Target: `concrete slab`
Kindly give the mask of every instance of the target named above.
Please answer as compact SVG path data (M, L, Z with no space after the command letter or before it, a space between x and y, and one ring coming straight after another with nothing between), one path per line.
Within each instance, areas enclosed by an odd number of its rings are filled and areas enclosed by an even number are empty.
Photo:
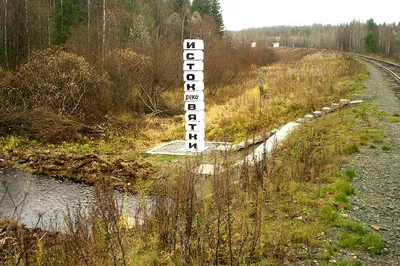
M231 149L231 146L229 145L220 145L216 147L215 150L222 151L226 151Z
M269 153L283 141L292 131L300 125L299 123L291 122L289 122L280 129L276 134L271 137L257 148L255 150L252 154L248 155L244 160L238 161L235 165L235 166L239 166L244 164L246 162L250 164L254 164L255 162L259 162L263 159L264 155Z
M314 118L317 118L321 116L322 114L322 112L320 111L314 111L313 114Z
M351 105L358 104L363 102L363 100L353 100L355 101L350 101L350 103Z
M350 100L348 99L340 99L339 103L342 107L343 106L350 104Z
M338 103L332 103L331 106L331 111L335 111L336 110L340 108L338 107L340 107Z
M279 130L280 129L275 129L271 130L268 134L269 134L269 138L270 137L276 134Z
M215 171L215 166L212 164L203 164L201 165L197 168L196 173L200 174L201 175L214 175Z
M305 121L307 122L314 119L314 116L312 114L308 114L304 116Z
M269 137L265 136L261 135L262 136L257 136L251 139L246 140L248 141L243 141L237 144L233 145L232 145L231 149L234 151L239 151L247 147L258 144L266 140Z
M195 155L200 153L198 153L185 151L185 145L186 141L182 140L176 140L178 141L174 141L167 143L163 144L146 152L146 153L151 154L172 155L184 156L189 155ZM229 146L231 145L230 143L222 142L205 142L205 144L206 150L202 152L206 152L214 150L221 145Z
M295 122L300 124L304 124L306 122L304 118L298 118L298 120L297 118Z
M235 151L239 151L245 148L246 146L244 142L243 142L236 144L232 145L231 150Z
M254 143L257 144L262 142L266 140L267 138L268 140L268 135L264 135L266 134L262 135L261 135L254 138Z
M322 114L327 114L331 112L331 108L329 107L323 107L322 110Z

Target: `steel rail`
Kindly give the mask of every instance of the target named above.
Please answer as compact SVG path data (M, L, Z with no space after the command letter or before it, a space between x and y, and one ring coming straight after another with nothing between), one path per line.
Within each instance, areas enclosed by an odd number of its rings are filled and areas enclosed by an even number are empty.
M378 66L394 77L396 81L400 83L400 75L398 74L397 74L387 67L382 64L384 64L389 65L398 69L399 69L398 73L400 73L400 65L387 61L372 57L363 55L355 54L351 54L351 55L362 58L362 59L370 62Z

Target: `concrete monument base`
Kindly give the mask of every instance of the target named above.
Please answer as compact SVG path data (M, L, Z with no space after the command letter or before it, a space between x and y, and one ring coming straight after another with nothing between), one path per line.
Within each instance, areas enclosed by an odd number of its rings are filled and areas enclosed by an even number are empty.
M230 143L224 142L205 142L205 148L197 152L192 152L187 150L185 146L186 145L186 141L182 140L176 140L178 141L174 141L167 143L163 144L157 147L146 152L146 153L151 154L175 155L194 155L198 154L202 152L205 152L213 150L220 150L218 151L225 150L223 147L230 147L231 145Z

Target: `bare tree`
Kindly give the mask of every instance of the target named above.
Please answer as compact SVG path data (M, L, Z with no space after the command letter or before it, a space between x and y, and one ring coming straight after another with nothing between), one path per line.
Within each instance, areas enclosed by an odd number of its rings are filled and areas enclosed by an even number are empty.
M28 7L28 0L25 0L25 27L27 42L27 54L29 57L30 49L30 45L29 28L29 24Z
M90 7L91 1L89 0L87 0L87 46L89 50L90 44L90 26L91 20L90 11Z
M5 0L4 17L4 53L6 65L7 68L8 66L8 52L7 48L8 44L7 39L7 34L8 12L8 0Z
M48 47L52 46L51 45L51 1L53 0L48 0L48 10L47 23L47 27L48 43Z
M102 22L103 22L102 25L102 59L104 60L105 53L106 37L106 0L103 0L102 15L103 13Z

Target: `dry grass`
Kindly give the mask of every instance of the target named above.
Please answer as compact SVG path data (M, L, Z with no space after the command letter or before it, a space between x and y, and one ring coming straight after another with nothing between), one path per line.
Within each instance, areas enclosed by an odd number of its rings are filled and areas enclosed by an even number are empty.
M357 63L341 54L328 52L319 52L303 57L300 61L288 64L279 64L264 68L266 87L266 96L260 98L259 89L255 88L246 91L237 97L233 97L223 105L209 104L206 111L207 135L209 139L223 141L240 141L253 134L259 134L280 126L284 123L304 115L342 98L349 96L349 89L344 83L358 70Z
M282 55L288 52L289 56L293 52L299 61L293 60L288 63L283 62L264 68L266 95L260 98L257 82L257 72L255 68L241 83L230 86L225 86L212 93L207 87L205 91L206 113L206 140L239 142L253 135L259 134L280 126L285 123L311 112L340 99L350 96L350 87L348 83L350 77L361 71L358 63L342 54L333 52L320 52L310 49L299 49L287 48L279 50ZM158 129L153 131L146 131L146 135L165 141L175 139L181 139L183 135L183 117L179 115L171 120L154 117L147 120L150 124L159 125ZM163 94L171 109L177 110L183 106L183 99L181 91L171 91Z
M298 48L284 47L280 47L278 48L274 48L273 50L277 57L279 62L287 63L301 60L304 56L315 53L319 51L318 49L306 48Z

